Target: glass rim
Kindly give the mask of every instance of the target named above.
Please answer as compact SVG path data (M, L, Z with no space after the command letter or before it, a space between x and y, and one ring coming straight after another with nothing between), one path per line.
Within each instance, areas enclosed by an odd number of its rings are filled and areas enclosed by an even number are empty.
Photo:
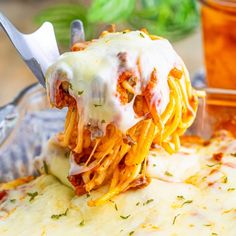
M231 11L235 12L236 10L236 1L234 0L197 0L201 3L209 7L213 8L226 12L233 12Z

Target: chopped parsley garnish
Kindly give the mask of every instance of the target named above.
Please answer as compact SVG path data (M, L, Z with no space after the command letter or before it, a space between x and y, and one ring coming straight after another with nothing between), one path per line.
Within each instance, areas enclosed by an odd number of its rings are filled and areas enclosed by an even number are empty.
M194 201L192 200L188 200L186 201L181 205L184 206L186 204L190 204Z
M179 200L184 200L185 199L184 196L180 195L178 195L177 198Z
M168 176L173 176L170 172L166 171L165 170L165 175Z
M69 209L67 208L65 212L60 214L55 214L51 216L51 219L59 219L59 218L67 215Z
M16 201L16 199L10 199L11 204L12 203L15 203Z
M218 234L214 232L210 235L215 236L219 235Z
M156 164L153 164L153 167L156 167Z
M136 206L139 206L140 204L140 202L138 202L137 201Z
M36 196L38 196L38 192L35 192L31 193L27 193L27 195L31 198L29 200L30 202L33 201Z
M227 190L228 192L233 191L236 189L234 188L228 188Z
M69 158L70 154L70 151L69 151L65 153L65 157L68 158Z
M211 164L213 165L207 164L208 167L213 167L219 165L221 165L221 163L217 163L215 164Z
M93 103L94 107L99 107L103 105L99 104L94 104Z
M204 176L202 179L202 181L206 181L207 177L208 176Z
M85 224L84 218L79 224L79 226L84 226Z
M104 119L100 122L102 123L106 123L106 121Z
M209 227L213 225L210 224L204 224L204 226Z
M88 199L90 197L90 193L87 193L86 196Z
M236 151L235 153L231 153L230 155L234 157L236 157Z
M172 224L174 225L178 216L180 216L180 214L177 214L174 218Z
M112 200L109 200L110 202L114 204L115 210L118 211L118 207L116 203Z
M82 95L84 91L82 90L83 91L78 91L78 95Z
M154 201L154 199L148 199L147 201L143 203L143 206L148 204Z
M124 219L128 219L131 215L124 216L120 215L120 218Z
M48 166L45 160L43 162L43 167L46 174L50 173L48 171Z
M129 231L129 236L133 235L135 231L131 231L130 233Z
M221 182L226 183L228 182L228 180L227 176L224 176L223 179L224 180Z
M144 38L145 38L144 34L141 32L140 31L140 36Z

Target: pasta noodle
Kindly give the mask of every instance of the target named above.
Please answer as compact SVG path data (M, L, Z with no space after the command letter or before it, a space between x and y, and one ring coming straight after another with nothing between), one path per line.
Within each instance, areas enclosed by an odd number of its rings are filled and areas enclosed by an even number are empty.
M75 187L77 194L82 194L98 188L103 185L109 185L108 192L99 198L89 202L89 206L96 206L104 203L116 195L129 189L143 187L149 183L149 179L146 175L147 158L149 151L153 145L159 145L171 154L178 151L180 147L180 137L193 122L197 109L199 94L192 87L185 66L181 68L173 67L168 76L169 96L169 103L161 115L158 111L156 103L153 100L153 89L158 82L157 72L157 68L153 68L150 78L145 87L141 88L141 94L136 94L136 88L138 79L133 70L125 70L119 76L116 88L121 104L124 105L133 100L133 109L137 116L141 119L124 133L113 123L107 124L105 133L99 137L93 138L91 134L91 128L88 124L84 124L79 105L75 102L71 102L75 98L67 99L67 103L59 106L68 106L68 112L66 118L64 132L58 135L58 141L61 146L69 148L73 157L78 165L80 165L81 170L78 174L70 175L69 179ZM80 51L85 49L91 42L74 44L71 51ZM140 57L136 63L139 76L142 77L142 69L140 65ZM63 92L58 92L61 99L70 96L64 88ZM149 35L150 39L155 40L161 39L157 36ZM121 61L125 62L124 55L120 54ZM100 37L106 36L109 32L103 32ZM63 95L60 93L67 93L67 95ZM147 33L144 29L143 32Z

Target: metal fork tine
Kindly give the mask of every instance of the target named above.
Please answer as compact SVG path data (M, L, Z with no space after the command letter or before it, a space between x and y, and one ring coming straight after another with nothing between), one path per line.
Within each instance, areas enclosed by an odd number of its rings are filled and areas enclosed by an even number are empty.
M71 38L70 47L71 47L76 43L85 41L85 37L83 24L82 21L78 20L74 20L71 24Z

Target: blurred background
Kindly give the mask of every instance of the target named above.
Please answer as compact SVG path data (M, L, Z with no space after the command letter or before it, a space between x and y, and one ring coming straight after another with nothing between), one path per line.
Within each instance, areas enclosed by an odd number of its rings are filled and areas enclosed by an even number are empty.
M203 68L203 55L202 48L198 5L196 0L108 0L82 0L7 0L0 0L0 11L6 15L21 32L30 33L36 30L42 22L49 21L54 24L56 35L60 48L61 52L69 50L69 32L70 22L74 19L81 19L84 23L86 34L86 39L90 39L97 36L108 24L115 23L118 30L127 29L137 29L146 28L151 33L163 36L167 38L172 42L175 49L184 60L190 72L191 76L196 72ZM0 106L10 101L23 88L30 84L37 82L32 74L22 61L4 33L0 29Z

